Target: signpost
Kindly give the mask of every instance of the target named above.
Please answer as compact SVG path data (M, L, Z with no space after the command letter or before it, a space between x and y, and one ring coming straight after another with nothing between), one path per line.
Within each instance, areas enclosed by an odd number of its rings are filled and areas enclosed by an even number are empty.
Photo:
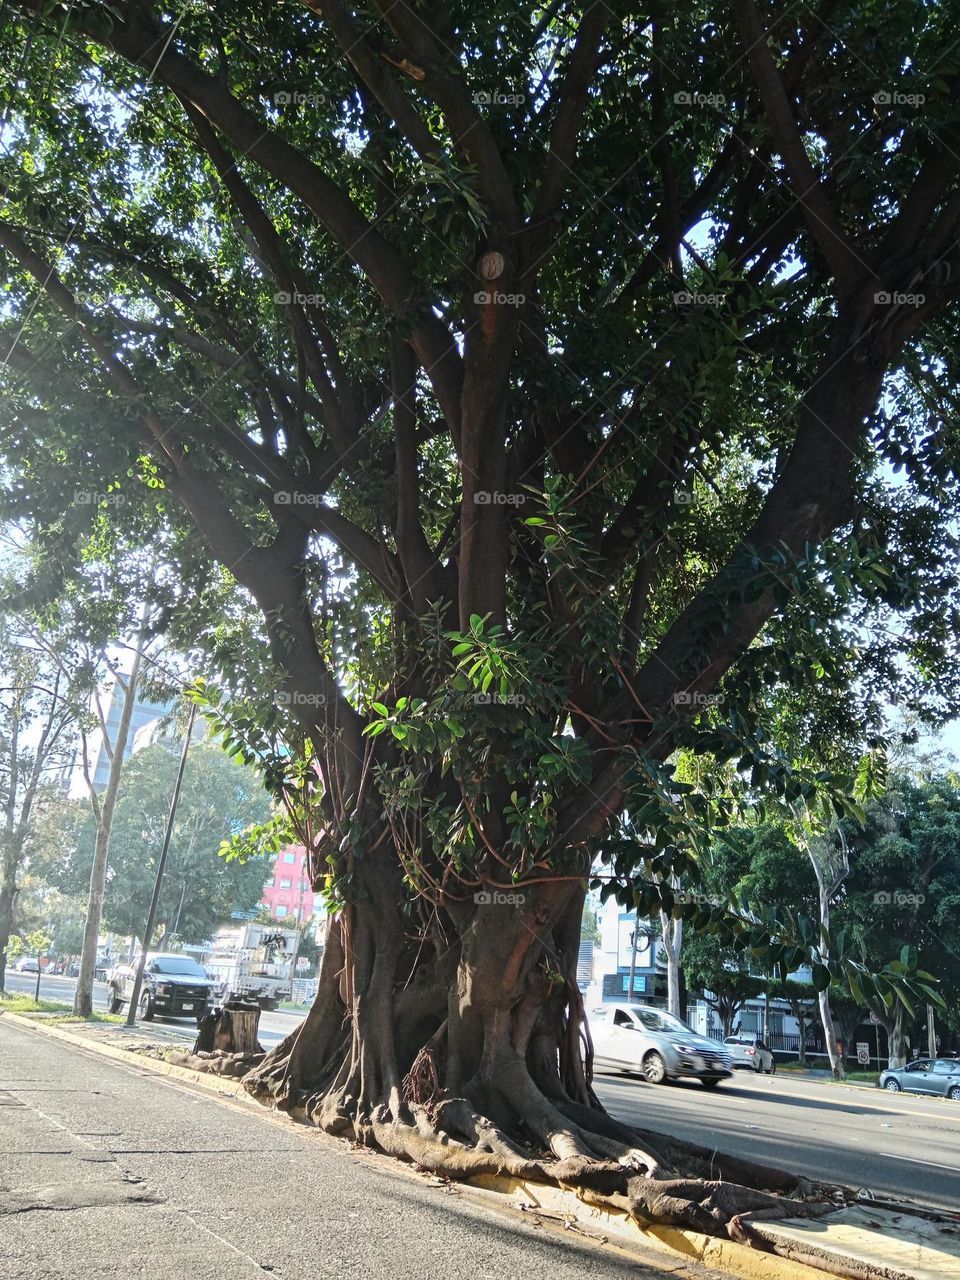
M866 1042L857 1042L856 1048L857 1050L857 1061L859 1065L869 1066L870 1057L869 1044Z

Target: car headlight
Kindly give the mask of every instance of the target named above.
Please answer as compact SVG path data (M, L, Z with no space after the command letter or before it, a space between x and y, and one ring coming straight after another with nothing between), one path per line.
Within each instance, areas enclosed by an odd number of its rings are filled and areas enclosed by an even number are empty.
M168 984L158 984L155 988L156 993L159 995L166 995L170 993L170 988Z
M671 1046L681 1052L696 1053L701 1051L696 1046L685 1042L673 1041Z

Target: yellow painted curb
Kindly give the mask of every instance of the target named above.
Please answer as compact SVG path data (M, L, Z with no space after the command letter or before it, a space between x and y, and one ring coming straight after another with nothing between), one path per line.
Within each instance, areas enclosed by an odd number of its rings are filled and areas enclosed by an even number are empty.
M218 1076L212 1073L201 1072L155 1059L90 1038L75 1034L61 1027L48 1024L4 1010L0 1017L26 1029L38 1031L47 1036L65 1041L79 1048L86 1049L134 1067L202 1086L229 1096L251 1100L239 1080Z
M550 1214L576 1218L577 1224L592 1235L603 1235L627 1244L651 1246L676 1259L677 1255L749 1280L823 1280L828 1273L820 1269L731 1241L727 1241L685 1229L662 1226L643 1227L627 1214L606 1206L591 1203L587 1192L561 1188L500 1175L483 1175L469 1179L467 1184L508 1197L512 1207L535 1211L539 1208Z
M649 1246L676 1260L678 1256L751 1280L823 1280L830 1272L740 1244L684 1229L664 1226L643 1227L627 1214L590 1201L590 1192L562 1188L501 1175L482 1175L469 1179L466 1185L507 1198L510 1208L575 1219L588 1235L610 1237L620 1244ZM222 1077L154 1059L11 1012L1 1012L1 1019L140 1069L214 1091L257 1106L238 1080Z

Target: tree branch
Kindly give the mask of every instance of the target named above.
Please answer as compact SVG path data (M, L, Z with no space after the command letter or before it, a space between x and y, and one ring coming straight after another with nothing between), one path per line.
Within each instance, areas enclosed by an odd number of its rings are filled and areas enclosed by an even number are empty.
M768 125L785 164L792 193L803 209L808 228L821 250L834 277L841 295L848 295L854 292L867 273L867 269L842 231L839 220L809 159L785 89L767 42L767 34L763 28L753 0L733 0L734 12L760 94Z

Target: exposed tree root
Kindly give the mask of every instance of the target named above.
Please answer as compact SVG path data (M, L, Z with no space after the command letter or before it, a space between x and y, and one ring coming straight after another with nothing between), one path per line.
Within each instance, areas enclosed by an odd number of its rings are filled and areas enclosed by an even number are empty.
M437 1090L437 1078L427 1059L418 1059L417 1070L407 1074L404 1097L382 1102L363 1117L356 1113L343 1089L286 1098L285 1109L295 1109L330 1134L349 1137L455 1181L493 1174L570 1189L587 1202L630 1214L637 1222L682 1227L763 1247L762 1241L750 1228L749 1218L820 1215L836 1208L837 1200L827 1198L832 1188L816 1187L787 1173L655 1133L637 1130L583 1104L529 1097L525 1087L515 1099L531 1142L520 1142L475 1107L471 1099L443 1097ZM261 1077L248 1080L247 1089L262 1102L271 1104ZM508 1084L515 1073L507 1072L503 1080ZM816 1193L814 1204L803 1198Z

